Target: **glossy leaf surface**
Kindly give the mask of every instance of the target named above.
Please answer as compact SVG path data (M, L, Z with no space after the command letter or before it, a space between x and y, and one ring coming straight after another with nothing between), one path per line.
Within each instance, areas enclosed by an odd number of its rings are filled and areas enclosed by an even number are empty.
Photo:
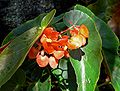
M105 24L102 20L97 17L88 9L83 6L79 5L76 5L75 8L76 9L86 13L87 14L92 18L93 18L93 19L96 23L97 28L101 36L102 40L102 45L104 53L105 58L107 63L108 63L109 68L108 69L110 70L111 76L110 75L112 84L113 85L115 90L118 91L120 90L120 85L119 85L120 83L119 78L120 76L116 74L118 74L119 73L120 67L119 68L120 56L119 58L117 51L118 53L118 48L120 45L118 39L112 31L107 25L108 24Z
M56 10L54 9L44 17L41 22L41 28L44 29L47 27L52 20L56 12Z
M75 71L77 83L78 85L77 91L94 91L96 86L97 81L98 81L100 70L101 63L102 61L101 48L102 46L101 39L97 30L96 26L93 24L95 23L92 19L92 18L88 16L88 15L84 13L79 10L71 10L71 11L66 13L64 17L64 23L69 27L71 27L73 25L79 25L83 24L86 25L89 31L89 33L88 44L83 48L81 48L84 53L84 54L81 58L81 60L75 60L74 58L70 58L70 61ZM82 55L78 53L79 57L80 56Z

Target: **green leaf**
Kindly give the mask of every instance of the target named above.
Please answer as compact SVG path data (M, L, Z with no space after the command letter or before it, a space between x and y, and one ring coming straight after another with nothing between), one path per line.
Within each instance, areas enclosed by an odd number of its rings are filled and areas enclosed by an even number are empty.
M119 0L97 0L96 2L91 4L87 6L94 14L103 20L107 22L110 18L111 17L114 6L116 6L117 3L119 3Z
M39 28L41 21L46 14L43 14L39 15L39 16L32 20L30 20L19 26L11 31L5 38L2 43L2 45L6 44L7 43L11 40L12 40L26 31L32 28L33 27L38 26Z
M27 91L50 91L51 89L51 81L50 76L45 82L41 83L40 80L34 85L32 85L29 87L28 87Z
M108 6L108 0L97 0L96 2L87 6L94 14L100 18L105 20L106 17L105 16L106 10Z
M99 91L99 89L100 88L96 87L95 91Z
M65 59L61 59L59 62L58 68L62 69L63 70L68 70L67 65L68 60Z
M107 62L109 66L110 74L111 79L111 83L113 86L115 90L116 91L120 91L120 56L114 54L107 50L104 50L104 55L106 60L104 61L108 61Z
M0 66L1 64L0 69L0 87L10 79L11 77L15 72L21 65L26 57L28 52L29 52L30 49L43 32L43 28L38 28L39 25L37 26L25 31L25 32L20 35L13 40L12 41L2 52L0 55ZM52 11L46 15L46 18L45 18L41 21L43 26L44 23L44 29L46 25L47 28L47 26L53 18L54 14L53 12L56 10L54 10ZM45 21L48 16L49 16L49 19L50 21L47 20L45 23ZM21 30L23 27L24 31L26 26L23 26L22 28L21 26Z
M56 69L51 72L56 75L61 75L62 74L62 70L60 69Z
M51 25L56 24L58 22L62 19L63 19L64 14L60 14L59 16L54 17L50 24Z
M10 78L20 66L23 62L28 52L31 47L39 37L41 35L42 31L37 29L37 27L35 27L25 32L19 36L14 39L8 46L7 49L6 47L4 51L3 49L3 51L0 55L0 66L1 64L0 69L0 86L1 86L10 79Z
M71 27L73 25L80 25L89 19L88 18L87 16L84 16L84 18L80 17L84 15L84 13L81 13L77 10L71 10L71 11L64 14L66 15L62 18L64 18L63 21L64 22L66 26Z
M89 15L96 23L97 28L100 34L102 39L102 43L103 43L102 45L104 53L105 59L107 59L106 61L108 65L108 69L110 70L111 76L110 76L112 81L112 85L113 85L116 91L119 91L120 90L119 86L120 88L119 83L120 85L119 81L120 82L118 78L120 77L120 75L117 75L116 77L116 73L118 74L120 69L119 64L120 64L118 60L120 60L119 56L118 55L118 48L120 44L119 45L119 41L118 39L112 31L107 25L107 24L97 17L88 9L83 6L79 5L76 5L75 8L76 9L81 11ZM117 68L117 70L114 70L112 69Z
M18 69L15 73L11 78L12 79L8 80L9 81L5 83L0 89L0 91L20 91L21 87L24 85L26 77L24 71L22 69Z
M117 52L119 44L119 43L118 39L112 31L105 22L100 19L93 14L90 10L85 7L80 5L77 5L73 8L76 10L80 10L80 11L85 13L89 16L95 21L95 26L96 24L97 29L99 32L102 39L102 47L112 51L113 52Z
M44 17L41 22L41 27L43 31L48 25L49 25L53 18L56 12L56 10L54 9Z
M82 12L79 10L72 10L69 12L65 13L64 19L64 23L69 27L73 24L75 25L79 25L83 24L86 25L89 31L89 33L88 44L84 47L80 49L85 53L79 61L72 58L70 58L70 61L75 71L77 83L78 85L77 91L94 91L99 77L100 72L100 68L102 60L101 50L102 46L101 39L99 34L94 23L95 23L92 18L87 15L87 14Z
M65 29L66 27L66 25L62 22L57 22L59 23L54 24L55 29L60 32L60 31Z

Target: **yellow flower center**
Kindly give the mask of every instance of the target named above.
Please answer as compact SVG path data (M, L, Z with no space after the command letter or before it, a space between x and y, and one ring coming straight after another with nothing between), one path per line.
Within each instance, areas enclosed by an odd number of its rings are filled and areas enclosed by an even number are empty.
M46 41L51 43L53 41L51 39L47 38Z

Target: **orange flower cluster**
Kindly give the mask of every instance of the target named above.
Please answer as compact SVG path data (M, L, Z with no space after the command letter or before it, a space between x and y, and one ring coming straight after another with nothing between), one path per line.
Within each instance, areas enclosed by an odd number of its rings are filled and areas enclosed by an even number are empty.
M51 27L46 28L43 33L40 37L39 42L35 43L37 44L37 46L35 49L34 45L30 50L28 54L28 57L31 59L35 59L36 57L36 61L40 67L45 67L49 64L52 68L56 68L58 65L59 60L65 56L65 57L69 57L69 53L68 50L69 48L71 50L76 49L86 44L86 38L88 38L89 32L86 26L84 25L80 25L82 26L78 26L74 27L74 25L70 30L68 27L67 32L69 29L71 36L65 35L61 35L61 33L56 31Z

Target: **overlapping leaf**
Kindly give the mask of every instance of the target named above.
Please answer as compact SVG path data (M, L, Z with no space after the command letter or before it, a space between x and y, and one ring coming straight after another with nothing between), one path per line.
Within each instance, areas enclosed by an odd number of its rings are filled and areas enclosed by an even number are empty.
M22 29L23 28L25 32L20 35L13 40L12 41L1 53L0 56L0 87L6 82L10 79L10 78L20 66L22 64L30 49L36 41L39 38L42 33L43 29L38 28L39 25L28 30L27 29L29 28L25 28L28 26L26 25L22 25L24 26L20 28ZM47 26L53 18L54 14L55 14L55 10L52 11L45 16L44 20L41 21L42 25L45 25L40 27L45 27L43 28L47 27ZM45 18L49 19L48 22L44 21L45 20L47 19ZM37 20L36 22L38 22Z
M71 11L66 13L64 17L64 23L69 27L71 27L73 25L79 25L83 24L87 26L88 29L90 34L89 33L88 43L84 48L80 48L82 49L82 51L86 54L82 56L81 60L79 60L79 61L72 58L70 58L70 61L75 71L77 82L78 86L77 91L94 91L96 86L97 81L98 81L100 70L100 68L102 60L101 49L102 45L100 36L96 28L95 23L92 19L92 18L87 15L87 14L82 12L79 10L71 10ZM82 55L78 53L78 55L79 55L81 56Z

